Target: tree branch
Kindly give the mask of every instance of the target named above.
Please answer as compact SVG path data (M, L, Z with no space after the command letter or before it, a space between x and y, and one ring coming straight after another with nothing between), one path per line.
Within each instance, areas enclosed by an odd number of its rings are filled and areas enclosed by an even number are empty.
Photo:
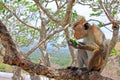
M99 3L101 7L104 11L107 17L112 24L113 20L111 16L110 15L102 2L102 0L99 0Z
M87 3L82 3L82 1L77 0L77 3L83 5L91 6L91 4Z
M111 36L113 36L110 42L108 49L109 53L108 51L109 54L115 46L115 45L118 40L119 27L118 25L116 29L115 27L113 30L113 35Z
M111 16L110 15L108 12L107 7L106 9L102 2L102 0L99 1L99 2L101 6L101 7L104 11L106 15L111 23L113 28L113 36L109 45L108 49L108 53L111 52L111 51L115 45L117 41L118 37L119 27L118 23L119 25L119 21L113 20L115 19Z
M51 34L50 34L44 39L38 43L31 49L26 53L27 55L25 56L29 55L34 51L43 43L47 40L52 36L55 34L60 32L64 30L68 27L70 26L67 26L63 28L55 31Z
M41 0L40 1L38 0L34 0L34 1L40 10L41 8L45 14L52 20L58 24L62 26L66 26L68 24L70 17L70 15L72 11L73 3L76 1L74 0L70 0L68 3L66 11L65 18L64 20L59 20L59 18L58 17L51 14L50 13L49 11L42 6L42 4Z
M65 18L63 22L63 26L62 24L63 27L67 25L69 22L72 10L74 2L76 1L74 0L69 0L69 2L68 2L66 11Z
M55 1L57 8L58 10L59 8L58 1L56 0Z
M43 12L52 20L60 25L62 25L61 20L59 20L59 18L51 14L50 13L49 11L42 6L42 4L41 0L40 1L38 0L33 0L36 4L38 7L38 9L42 9Z
M12 10L7 7L4 3L0 2L1 7L2 6L14 15L18 21L19 21L23 24L29 27L39 31L40 29L33 26L27 23L26 23L19 18Z
M105 27L105 28L111 32L113 31L106 27L107 26L111 24L112 23L106 23L106 24L101 22L101 21L93 19L89 19L87 22L91 21L95 21L99 23L103 23L102 24L101 26Z

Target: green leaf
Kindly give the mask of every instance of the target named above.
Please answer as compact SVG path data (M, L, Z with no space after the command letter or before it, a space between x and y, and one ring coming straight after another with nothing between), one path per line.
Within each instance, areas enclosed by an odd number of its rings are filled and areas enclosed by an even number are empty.
M101 27L103 26L102 22L99 22L98 26Z
M70 39L70 41L75 45L79 44L78 43L76 39L74 38Z
M114 8L112 11L113 16L114 15L118 13L117 12Z
M95 8L92 8L93 13L94 12L97 12L99 10Z
M4 0L4 2L7 2L7 0Z
M100 0L97 0L97 2L100 2Z
M28 7L31 12L36 12L38 10L36 5L35 4L31 4L27 6L27 9Z
M117 55L117 50L115 48L111 50L113 51L110 53L110 56L114 56Z
M21 0L18 0L19 3Z
M27 1L24 1L25 6L26 5L27 5L31 4Z
M101 14L101 12L97 12L99 13L91 13L90 16L100 16Z
M4 7L0 6L0 10L3 10L3 8Z
M76 11L73 11L71 17L71 21L74 22L79 16Z
M48 0L42 0L42 2L48 2Z

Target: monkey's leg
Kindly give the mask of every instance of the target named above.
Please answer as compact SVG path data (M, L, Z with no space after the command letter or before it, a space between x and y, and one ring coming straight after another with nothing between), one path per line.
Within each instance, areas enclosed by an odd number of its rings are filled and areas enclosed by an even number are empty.
M87 66L88 60L88 55L86 51L84 50L78 49L77 55L77 59L79 68L85 67L84 66L84 65Z
M102 51L100 50L96 51L98 50L94 51L94 53L92 57L89 62L88 67L89 70L92 71L100 71L102 66L103 66L104 61Z

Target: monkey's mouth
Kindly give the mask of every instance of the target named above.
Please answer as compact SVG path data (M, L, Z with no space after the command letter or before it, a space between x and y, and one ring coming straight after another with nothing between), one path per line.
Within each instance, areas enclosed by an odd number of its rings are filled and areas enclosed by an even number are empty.
M78 40L78 39L82 39L84 36L85 35L76 34L75 33L74 38Z

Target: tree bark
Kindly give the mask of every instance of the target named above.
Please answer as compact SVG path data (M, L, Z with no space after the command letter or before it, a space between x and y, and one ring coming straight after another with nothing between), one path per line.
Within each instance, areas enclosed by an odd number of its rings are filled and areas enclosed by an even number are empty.
M47 47L47 42L45 41L39 48L42 54L42 59L43 63L47 66L50 66L50 63L49 56L46 50L47 49L46 45ZM45 24L44 26L44 21L45 20L41 21L41 25L40 36L40 41L42 41L45 37L46 39L47 32Z
M74 51L73 47L69 46L67 47L69 48L72 59L72 64L70 64L76 66L77 64L77 59L75 53L74 55ZM68 28L67 28L63 31L65 31L66 41L70 40L70 36Z
M24 79L21 74L21 68L16 66L13 67L13 70L14 68L13 72L14 70L12 80L24 80Z
M37 75L34 73L30 73L30 76L31 80L40 80L40 79L39 75Z

